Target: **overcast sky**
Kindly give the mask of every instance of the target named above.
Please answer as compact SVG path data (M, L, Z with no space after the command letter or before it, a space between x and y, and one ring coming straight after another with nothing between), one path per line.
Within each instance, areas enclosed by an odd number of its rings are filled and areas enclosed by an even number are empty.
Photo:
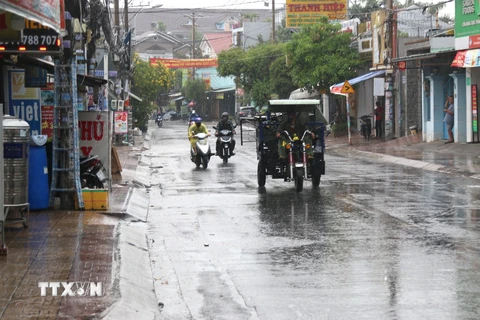
M130 6L137 5L148 6L163 5L164 8L200 8L223 9L229 8L238 9L260 9L271 8L264 6L265 1L271 5L271 0L199 0L130 0ZM454 1L448 2L445 9L441 10L440 15L447 14L453 18L454 16ZM284 6L286 2L285 0L275 1L275 7L279 8ZM416 0L423 3L428 2L442 2L445 0L433 0L429 1L421 0Z

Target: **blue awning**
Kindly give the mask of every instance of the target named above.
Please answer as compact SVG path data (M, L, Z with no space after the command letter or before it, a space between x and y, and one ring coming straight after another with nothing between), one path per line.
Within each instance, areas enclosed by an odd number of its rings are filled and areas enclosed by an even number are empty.
M380 76L385 74L386 70L377 70L357 77L352 79L348 80L348 83L352 86L375 77ZM331 93L336 94L340 94L343 86L344 82L333 85L330 88Z

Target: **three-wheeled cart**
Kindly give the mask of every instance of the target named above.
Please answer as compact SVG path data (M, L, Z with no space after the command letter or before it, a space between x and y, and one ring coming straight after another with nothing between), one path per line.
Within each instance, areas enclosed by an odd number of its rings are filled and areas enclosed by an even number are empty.
M310 100L270 100L266 116L255 117L256 135L256 146L258 163L257 172L257 179L259 187L264 187L266 183L266 176L269 175L274 179L284 179L284 181L293 181L297 192L303 191L303 181L312 181L313 187L319 187L321 176L325 174L324 146L324 128L326 122L320 109L320 100L308 99ZM278 127L282 121L287 119L286 112L295 112L297 115L297 121L304 123L308 131L303 135L314 133L315 137L312 141L311 145L305 142L303 137L288 137L290 140L283 144L288 149L288 156L287 161L280 160L278 152L279 144L276 135ZM305 151L309 148L313 148L313 158L307 159Z

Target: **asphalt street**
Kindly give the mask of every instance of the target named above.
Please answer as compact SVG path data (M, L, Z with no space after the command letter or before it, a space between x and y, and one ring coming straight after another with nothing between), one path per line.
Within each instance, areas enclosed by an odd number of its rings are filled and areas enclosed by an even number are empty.
M186 124L167 120L162 128L149 127L149 149L144 151L136 175L137 184L145 186L135 197L148 200L148 208L143 219L148 221L149 251L157 299L164 319L478 319L480 315L480 270L479 247L480 185L477 180L379 161L368 161L351 156L326 154L326 175L322 177L320 188L315 189L307 182L302 193L296 193L293 184L267 177L266 188L258 189L256 181L255 142L237 143L236 155L226 165L217 157L213 157L207 169L197 169L190 160ZM212 136L209 140L213 147L215 140Z

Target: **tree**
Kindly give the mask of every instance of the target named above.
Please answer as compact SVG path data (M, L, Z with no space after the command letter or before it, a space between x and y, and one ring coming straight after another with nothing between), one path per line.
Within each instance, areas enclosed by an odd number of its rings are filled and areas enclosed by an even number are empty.
M206 95L207 87L205 81L201 79L193 79L189 78L184 86L181 90L183 96L188 100L193 100L201 107L205 106L207 98L207 93Z
M236 48L220 53L218 57L218 65L217 69L220 76L235 76L237 87L241 87L250 95L257 105L265 105L271 97L271 95L279 88L274 85L271 66L278 57L285 57L285 44L261 43L245 52L240 48Z
M162 21L158 21L157 24L156 29L157 27L157 30L164 32L166 32L166 26Z
M149 116L156 107L153 103L163 94L168 93L173 84L173 73L162 65L160 64L153 66L135 56L134 60L133 81L132 92L144 100L139 105L135 105L133 109L133 116L137 121L137 126L141 127L146 125L149 118Z
M285 43L291 40L294 32L293 29L287 28L286 27L286 18L283 18L281 22L281 25L277 27L276 32L276 40L281 43Z
M276 59L270 66L270 80L271 90L277 94L279 99L288 99L291 92L297 89L297 88L293 83L290 73L291 72L290 68L286 64L286 60L285 56L281 56Z
M338 83L355 76L356 70L362 63L358 51L354 50L350 48L351 40L351 35L346 33L340 33L340 24L330 24L327 17L322 17L321 23L316 25L303 27L300 32L293 35L293 39L288 43L286 48L289 66L291 69L291 74L294 84L309 91L328 89L333 84Z

